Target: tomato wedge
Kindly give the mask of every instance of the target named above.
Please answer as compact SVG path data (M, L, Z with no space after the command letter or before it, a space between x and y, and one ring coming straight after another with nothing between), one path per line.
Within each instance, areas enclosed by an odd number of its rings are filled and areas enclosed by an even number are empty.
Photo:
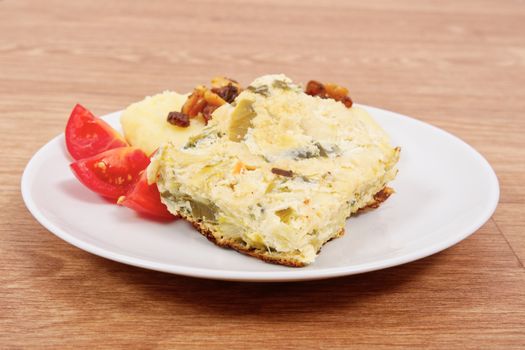
M147 181L147 175L145 170L141 175L138 181L128 194L118 199L118 203L134 210L140 213L163 219L176 219L177 217L171 214L160 200L160 194L156 185L155 184L149 185Z
M79 160L71 164L70 166L76 177L87 187L91 190L105 197L116 199L128 193L139 179L141 173L148 165L150 161L148 156L141 150L135 147L122 147L109 150L91 157Z
M122 136L103 120L95 117L91 112L79 104L77 104L72 111L65 129L65 136L67 149L72 157L77 160L93 156L110 149L129 146Z

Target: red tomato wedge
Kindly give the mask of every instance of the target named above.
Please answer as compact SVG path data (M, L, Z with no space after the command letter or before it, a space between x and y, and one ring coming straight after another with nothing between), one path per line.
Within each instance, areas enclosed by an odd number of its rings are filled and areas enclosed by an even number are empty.
M79 160L71 164L70 166L76 177L87 187L91 190L105 197L116 199L128 193L139 179L141 173L148 165L150 161L148 156L141 150L135 147L121 147L106 151L91 157Z
M156 185L156 184L149 185L147 181L147 176L146 171L144 171L135 185L129 193L119 199L118 203L134 210L140 213L163 219L176 219L177 217L171 214L160 200L160 194Z
M65 136L67 149L73 158L77 160L93 156L110 149L129 146L123 137L103 120L95 117L91 112L79 104L77 104L72 111L65 129Z

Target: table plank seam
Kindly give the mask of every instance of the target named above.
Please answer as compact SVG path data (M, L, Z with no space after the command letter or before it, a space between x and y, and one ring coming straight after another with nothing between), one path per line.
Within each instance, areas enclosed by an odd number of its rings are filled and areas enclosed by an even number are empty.
M503 237L507 245L510 249L518 261L519 265L522 269L525 269L525 266L523 262L518 255L508 240L504 233L499 226L496 220L495 220L493 216L490 220L493 222L498 231Z

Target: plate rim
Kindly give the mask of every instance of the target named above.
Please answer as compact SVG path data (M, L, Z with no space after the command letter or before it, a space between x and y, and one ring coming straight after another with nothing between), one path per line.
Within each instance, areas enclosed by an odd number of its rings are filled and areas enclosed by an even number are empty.
M58 134L35 152L25 167L21 179L21 191L23 200L28 210L39 223L56 236L76 247L92 254L118 262L142 268L168 273L192 277L220 280L255 282L290 282L294 281L326 279L369 272L388 268L421 259L444 250L458 243L473 234L491 218L499 203L500 191L499 183L496 173L487 160L483 155L463 140L451 133L431 124L402 114L379 108L360 104L355 104L368 110L374 116L373 111L390 114L416 124L453 139L466 147L487 171L491 183L489 187L491 191L489 197L491 201L479 218L450 239L442 241L404 255L356 265L328 268L317 270L304 270L300 268L292 268L286 271L255 271L215 270L156 262L148 259L132 257L106 249L79 239L56 225L42 213L32 199L29 183L32 170L36 165L37 160L48 149L64 137L64 133ZM100 116L104 121L122 113L122 111L117 111Z

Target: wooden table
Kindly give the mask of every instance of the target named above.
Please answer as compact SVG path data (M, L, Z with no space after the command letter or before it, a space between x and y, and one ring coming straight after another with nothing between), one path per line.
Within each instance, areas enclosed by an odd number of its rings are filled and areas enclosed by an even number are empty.
M0 104L2 161L0 183L0 348L163 348L327 348L404 348L410 345L440 349L523 349L525 345L525 125L525 6L523 1L377 1L253 1L249 5L237 0L224 5L208 0L187 3L171 1L48 1L0 0ZM144 270L106 260L77 249L46 231L27 211L21 199L19 186L22 169L35 151L63 129L70 109L79 101L101 114L117 110L145 96L167 89L186 91L215 75L224 74L247 84L253 77L271 72L284 72L300 82L313 78L349 85L354 101L408 114L456 134L479 150L495 168L501 183L501 200L495 215L473 236L442 253L402 266L351 277L304 283L254 284L200 280Z

